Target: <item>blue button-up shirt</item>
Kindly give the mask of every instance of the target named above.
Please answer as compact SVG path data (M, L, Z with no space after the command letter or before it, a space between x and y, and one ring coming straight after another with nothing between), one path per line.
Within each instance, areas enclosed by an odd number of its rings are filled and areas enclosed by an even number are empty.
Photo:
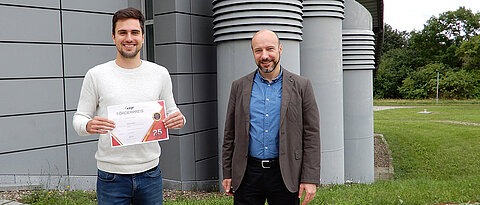
M278 158L279 142L280 112L281 106L283 70L270 84L257 70L253 83L250 104L250 126L249 133L250 137L249 144L249 155L256 158L263 159Z

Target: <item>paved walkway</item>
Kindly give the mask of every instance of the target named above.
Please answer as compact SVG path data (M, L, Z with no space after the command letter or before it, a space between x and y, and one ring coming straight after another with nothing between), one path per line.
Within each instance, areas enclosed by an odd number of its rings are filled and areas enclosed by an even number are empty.
M391 109L404 108L408 108L423 107L432 107L430 106L373 106L373 111L377 111Z

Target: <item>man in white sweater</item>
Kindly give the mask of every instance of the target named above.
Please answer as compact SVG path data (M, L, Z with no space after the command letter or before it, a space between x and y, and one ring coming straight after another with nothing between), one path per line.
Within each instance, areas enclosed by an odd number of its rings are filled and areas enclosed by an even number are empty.
M185 123L185 118L177 107L174 101L170 76L166 68L140 59L140 52L144 39L144 16L138 9L128 8L117 11L114 15L112 21L112 37L117 49L117 56L115 60L96 66L88 71L84 79L77 110L73 118L73 125L78 134L82 136L93 134L99 134L98 149L95 155L98 169L97 188L97 199L99 204L163 204L163 191L161 172L159 165L159 158L161 151L159 144L155 142L118 147L112 147L108 131L115 129L115 122L108 119L107 106L152 101L165 100L167 116L164 122L166 128L171 129L182 128Z

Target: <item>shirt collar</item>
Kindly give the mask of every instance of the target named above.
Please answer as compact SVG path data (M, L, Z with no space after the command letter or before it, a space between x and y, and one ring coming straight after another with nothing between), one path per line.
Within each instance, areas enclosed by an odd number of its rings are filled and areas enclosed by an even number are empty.
M283 70L281 65L280 67L280 71L281 71L279 75L274 79L272 80L271 84L273 84L277 82L282 80L283 78ZM269 83L268 80L265 79L259 72L258 68L257 67L256 78L257 78L261 80L261 81L265 83Z

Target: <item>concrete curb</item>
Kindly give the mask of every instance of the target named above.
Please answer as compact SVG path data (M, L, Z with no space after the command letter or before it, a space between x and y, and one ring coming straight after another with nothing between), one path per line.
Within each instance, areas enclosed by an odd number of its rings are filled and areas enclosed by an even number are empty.
M43 189L43 186L39 184L0 184L0 191L11 191L28 190L32 190Z

